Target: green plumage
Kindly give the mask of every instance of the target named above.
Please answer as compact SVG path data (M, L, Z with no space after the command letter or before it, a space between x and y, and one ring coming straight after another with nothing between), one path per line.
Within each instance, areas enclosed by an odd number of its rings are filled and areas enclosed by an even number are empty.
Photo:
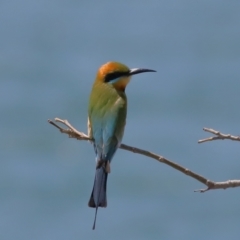
M90 124L92 132L92 136L95 141L95 148L100 159L98 160L106 160L110 161L122 139L125 125L126 121L127 109L127 99L126 94L122 91L117 90L113 85L96 81L93 86L90 98L88 111Z

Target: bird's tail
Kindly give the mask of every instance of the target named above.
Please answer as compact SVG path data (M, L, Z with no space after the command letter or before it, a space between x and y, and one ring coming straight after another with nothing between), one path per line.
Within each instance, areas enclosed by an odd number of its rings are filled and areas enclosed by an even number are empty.
M95 215L94 223L93 225L93 229L95 229L96 218L97 214L98 207L106 207L107 205L107 198L106 194L107 182L107 178L108 174L104 166L103 165L96 169L94 184L91 196L89 201L88 204L89 207L96 208Z

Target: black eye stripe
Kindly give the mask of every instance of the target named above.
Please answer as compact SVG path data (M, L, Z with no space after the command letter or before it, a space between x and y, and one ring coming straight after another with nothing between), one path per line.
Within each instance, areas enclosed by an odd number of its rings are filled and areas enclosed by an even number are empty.
M127 76L129 75L129 71L127 72L118 72L120 71L116 72L108 73L105 77L105 82L109 82L115 79L123 76Z

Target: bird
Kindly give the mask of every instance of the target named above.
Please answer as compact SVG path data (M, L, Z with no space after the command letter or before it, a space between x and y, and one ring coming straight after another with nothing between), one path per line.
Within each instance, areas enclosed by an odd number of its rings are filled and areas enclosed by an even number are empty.
M92 140L96 156L96 168L94 184L88 205L89 207L96 208L94 221L92 230L95 229L98 207L107 207L107 181L108 175L111 171L110 166L113 157L120 145L123 137L127 113L127 97L125 93L126 87L130 81L131 76L141 73L148 72L157 72L154 70L143 68L135 68L131 69L122 63L110 61L101 66L97 72L96 78L93 84L89 100L88 111L88 135Z

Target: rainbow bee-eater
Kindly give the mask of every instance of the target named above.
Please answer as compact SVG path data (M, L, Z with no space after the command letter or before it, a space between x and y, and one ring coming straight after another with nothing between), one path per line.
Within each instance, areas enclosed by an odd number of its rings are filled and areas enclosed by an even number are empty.
M109 62L100 67L97 73L96 79L93 85L90 97L88 111L88 134L93 140L94 148L96 155L96 170L94 184L91 196L88 205L90 207L96 208L93 229L95 229L96 218L98 207L107 207L107 198L106 193L108 172L110 174L110 166L113 156L120 145L123 137L126 120L127 110L127 98L125 93L125 89L130 80L131 76L137 74L145 72L155 72L154 70L139 68L130 69L126 66L117 62Z

